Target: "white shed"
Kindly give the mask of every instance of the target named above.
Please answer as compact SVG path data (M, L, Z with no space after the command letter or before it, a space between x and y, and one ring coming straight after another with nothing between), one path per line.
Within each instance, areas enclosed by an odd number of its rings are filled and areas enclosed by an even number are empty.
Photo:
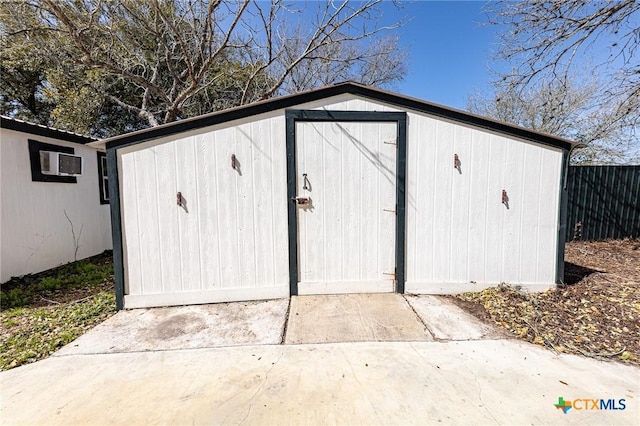
M118 308L128 308L288 297L299 294L385 292L442 294L478 290L504 282L534 291L551 288L563 278L565 174L572 142L394 93L350 83L345 83L222 111L100 141L94 145L107 147Z
M6 282L12 277L38 272L100 253L112 247L108 200L106 160L105 153L85 144L96 140L75 134L2 116L0 124L0 282Z

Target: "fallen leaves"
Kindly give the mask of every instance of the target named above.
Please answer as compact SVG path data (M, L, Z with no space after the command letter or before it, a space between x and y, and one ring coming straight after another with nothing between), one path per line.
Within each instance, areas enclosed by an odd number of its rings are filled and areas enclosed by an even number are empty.
M568 273L564 275L573 278L572 284L542 293L526 293L504 285L475 293L466 293L457 297L470 302L482 305L494 322L512 332L515 336L558 352L574 353L597 358L616 359L624 362L640 364L640 243L636 240L596 242L571 242L567 244L565 258Z

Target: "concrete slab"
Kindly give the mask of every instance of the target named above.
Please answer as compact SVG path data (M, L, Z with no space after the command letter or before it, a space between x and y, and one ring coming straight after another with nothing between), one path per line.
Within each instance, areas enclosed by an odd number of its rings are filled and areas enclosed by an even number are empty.
M407 295L406 299L424 323L436 340L470 340L506 338L510 337L504 330L481 321L450 302L437 296L427 295L423 295L415 296Z
M241 347L56 357L0 373L1 390L0 415L3 424L350 424L621 424L637 425L640 417L640 372L638 368L569 355L556 355L539 347L514 340L485 340L481 341L367 343ZM584 403L565 413L555 407L560 396L566 401L581 399L625 399L625 410L586 410Z
M289 302L289 298L275 300L227 303L146 309L138 309L121 311L74 341L57 351L53 356L61 356L73 354L89 354L199 348L242 345L277 344L281 343Z
M433 340L425 331L425 327L400 294L344 294L336 295L293 296L285 338L285 344L375 341L422 341Z

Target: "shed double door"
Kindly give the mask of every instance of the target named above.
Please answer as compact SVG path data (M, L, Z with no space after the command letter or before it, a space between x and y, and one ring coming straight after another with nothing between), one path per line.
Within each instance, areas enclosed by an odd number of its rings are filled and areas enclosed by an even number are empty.
M296 122L296 196L298 244L298 294L318 294L376 292L391 292L395 291L396 186L397 122L306 122Z

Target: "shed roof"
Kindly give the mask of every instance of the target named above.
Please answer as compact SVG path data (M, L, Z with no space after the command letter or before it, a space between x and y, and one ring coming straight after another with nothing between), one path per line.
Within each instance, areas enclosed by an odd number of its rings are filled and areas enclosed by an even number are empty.
M0 128L8 129L39 136L48 137L81 144L87 144L98 140L80 134L67 131L25 121L5 116L0 116Z
M567 139L545 133L535 131L511 124L396 93L351 82L345 82L299 93L270 99L174 122L109 138L92 143L91 146L112 148L140 143L149 140L243 118L280 109L291 108L297 105L343 94L352 94L404 108L498 132L517 137L569 150L578 143Z

